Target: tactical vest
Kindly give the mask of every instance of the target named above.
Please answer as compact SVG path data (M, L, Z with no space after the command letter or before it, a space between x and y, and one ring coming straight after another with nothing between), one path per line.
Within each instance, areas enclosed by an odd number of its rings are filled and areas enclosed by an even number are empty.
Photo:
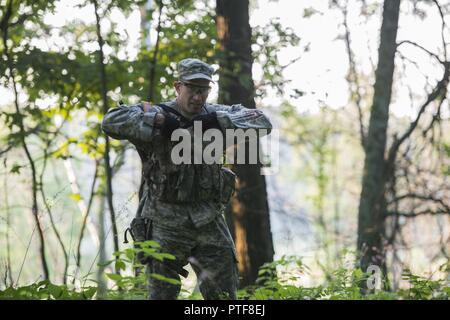
M173 164L171 157L172 148L179 142L170 141L170 139L163 136L158 132L155 132L149 154L148 153L143 164L143 174L152 198L160 201L172 203L188 203L210 201L226 204L228 203L235 189L235 183L236 177L234 173L220 164ZM161 112L166 113L166 111L160 108Z

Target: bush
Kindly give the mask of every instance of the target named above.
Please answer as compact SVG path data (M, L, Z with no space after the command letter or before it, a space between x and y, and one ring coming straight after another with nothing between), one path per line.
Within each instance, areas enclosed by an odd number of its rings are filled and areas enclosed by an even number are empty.
M330 276L326 283L313 287L305 287L298 284L299 280L311 270L297 257L291 256L284 256L279 260L265 264L260 268L256 284L239 290L237 299L248 300L361 300L391 300L430 299L448 300L450 296L450 287L445 279L433 280L413 274L407 269L403 274L403 278L409 284L409 288L398 290L394 292L382 290L364 290L360 289L374 276L369 273L364 273L361 269L341 267L329 272ZM0 291L0 299L40 299L61 300L74 299L81 300L98 299L98 286L83 286L77 290L73 286L52 284L48 281L41 281L27 286L17 287L9 287ZM104 274L115 284L107 290L104 299L146 299L147 295L146 285L148 275L170 283L180 282L176 279L168 279L156 274L147 275L144 271L137 274L130 275L111 273ZM144 252L148 256L159 260L168 259L174 260L173 255L158 252L159 246L152 241L143 242L140 249L130 248L114 253L115 259L106 262L103 266L114 263L116 270L127 271L142 270L143 266L135 262L137 254ZM197 291L187 297L192 300L201 299L201 295ZM441 271L448 271L448 263L441 267ZM83 283L94 280L86 278Z

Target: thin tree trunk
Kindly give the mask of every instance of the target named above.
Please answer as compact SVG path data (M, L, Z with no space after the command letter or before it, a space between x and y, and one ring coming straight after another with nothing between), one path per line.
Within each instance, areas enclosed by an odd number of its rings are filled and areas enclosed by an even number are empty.
M153 102L154 97L155 83L156 66L157 62L157 58L159 51L160 33L161 29L162 15L163 4L161 0L156 0L159 10L158 22L156 30L157 34L156 35L156 41L154 50L152 58L150 65L149 80L149 92L148 101Z
M60 235L56 227L51 209L51 207L48 203L46 198L44 189L43 185L43 175L45 171L47 162L48 155L46 150L44 150L44 161L42 170L40 176L39 180L40 184L40 188L42 200L47 210L49 216L52 229L55 234L63 252L64 260L64 264L63 283L66 284L67 282L67 273L69 264L69 260L67 251Z
M104 215L105 207L105 203L104 182L99 187L100 196L99 219L100 242L99 251L99 267L97 270L98 292L98 299L102 299L106 297L107 287L104 275L105 267L103 266L107 259L105 245L106 241L105 224L105 213Z
M6 243L7 261L6 259L7 266L6 266L8 274L9 285L12 286L14 282L13 283L12 268L10 250L11 246L10 244L9 235L11 220L9 204L8 196L8 192L7 175L5 175L4 184L4 201L6 216L6 233L5 235L6 239ZM7 168L6 161L7 163L6 157L4 160L4 164L5 168Z
M362 147L365 148L366 142L366 129L364 125L364 119L362 103L363 100L360 93L360 83L356 67L356 61L355 63L354 53L352 49L351 44L350 30L348 24L348 10L347 12L348 3L345 3L341 8L343 15L343 24L345 31L345 36L344 36L347 54L349 64L349 68L346 79L349 83L351 92L352 99L355 103L357 108L358 114L360 137Z
M327 183L325 169L327 159L326 158L326 152L325 148L328 138L328 131L322 131L318 133L318 140L313 145L313 154L317 156L317 171L314 175L314 178L317 190L317 197L315 203L315 208L317 211L317 223L319 227L319 236L325 257L325 267L323 271L325 272L327 279L330 279L329 271L331 267L330 238L329 230L325 216L325 200ZM322 109L321 114L323 123L325 123L325 115Z
M110 152L110 148L109 137L105 135L105 149L104 156L106 179L106 197L110 214L111 221L112 225L113 235L114 251L119 251L118 231L116 222L115 211L113 205L112 175L109 152ZM105 114L108 110L107 86L106 67L105 69L104 55L103 48L104 42L103 38L101 34L100 19L98 9L98 2L94 0L93 1L95 11L97 36L99 44L99 64L101 79L103 110ZM116 273L120 273L120 270L116 270Z
M388 177L386 177L386 165L385 156L390 103L393 79L394 63L396 48L396 40L399 16L400 0L385 0L384 5L380 44L378 54L378 63L375 82L373 103L370 116L369 129L366 142L366 154L364 167L358 219L358 232L357 249L361 256L360 265L364 272L371 265L376 265L385 271L385 251L383 243L383 238L385 234L385 228L384 224L387 207L386 202L386 184Z
M77 270L80 270L81 266L81 245L88 220L90 212L94 197L96 181L97 181L98 173L98 167L99 165L98 160L96 160L95 167L94 177L91 186L90 194L87 207L85 211L83 213L83 219L81 228L78 240L76 260Z
M264 263L272 261L274 253L270 223L265 177L260 174L261 164L254 165L234 165L233 169L238 177L237 190L227 214L227 218L235 240L239 263L239 270L242 278L241 286L252 284L257 278L259 269ZM219 101L225 104L241 103L248 108L255 108L254 93L254 86L252 76L251 29L249 23L249 2L245 0L217 0L216 15L216 20L218 39L221 45L220 62Z
M334 237L334 247L335 261L338 261L341 254L340 251L344 244L341 241L341 236L340 225L341 219L340 208L340 204L342 193L340 187L338 183L338 160L337 141L332 141L331 160L332 173L331 178L331 187L333 191L333 210L334 214L333 219L334 229L333 227ZM335 129L334 124L338 123L337 122L337 114L335 111L333 114L333 125L332 130L334 133Z
M12 0L7 3L7 9L3 17L1 26L2 28L2 35L5 55L9 70L9 78L12 82L14 95L14 104L18 120L17 124L20 130L20 138L21 144L31 168L32 188L32 213L38 230L39 240L39 250L41 263L44 275L44 279L48 280L50 276L47 261L45 255L45 241L41 224L39 219L37 197L38 186L36 176L36 170L34 161L32 157L25 139L26 134L23 122L23 117L20 111L18 96L17 86L14 75L15 71L14 63L10 55L8 45L8 26L12 11Z
M98 250L100 243L98 232L92 220L89 216L86 217L88 211L87 207L82 198L76 201L83 220L86 218L87 219L87 226L88 230L93 242ZM66 171L67 176L70 183L72 194L81 194L78 181L75 173L70 159L65 159L64 164Z

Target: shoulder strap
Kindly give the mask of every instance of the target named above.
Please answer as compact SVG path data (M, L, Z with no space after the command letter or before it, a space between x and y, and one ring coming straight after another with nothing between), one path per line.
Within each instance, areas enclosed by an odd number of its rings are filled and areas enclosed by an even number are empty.
M148 164L148 162L147 164L148 159L147 155L141 150L137 148L136 149L141 160L142 165L141 174L141 178L139 190L138 195L139 202L142 199L143 195L144 186L146 178L145 179L148 169L147 170Z
M205 104L203 108L205 109L206 113L208 113L208 114L213 112L215 111L214 107L213 107L210 105Z
M172 113L176 115L185 121L188 122L189 120L176 110L175 109L168 106L164 104L156 104L156 106L160 107L162 109L167 112Z

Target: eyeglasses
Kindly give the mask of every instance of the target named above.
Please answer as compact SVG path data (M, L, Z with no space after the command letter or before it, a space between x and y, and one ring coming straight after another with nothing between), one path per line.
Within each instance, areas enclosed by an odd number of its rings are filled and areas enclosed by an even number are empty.
M207 86L207 87L202 86L198 86L188 83L181 81L180 82L185 86L186 86L191 94L196 94L205 95L210 93L211 87Z

